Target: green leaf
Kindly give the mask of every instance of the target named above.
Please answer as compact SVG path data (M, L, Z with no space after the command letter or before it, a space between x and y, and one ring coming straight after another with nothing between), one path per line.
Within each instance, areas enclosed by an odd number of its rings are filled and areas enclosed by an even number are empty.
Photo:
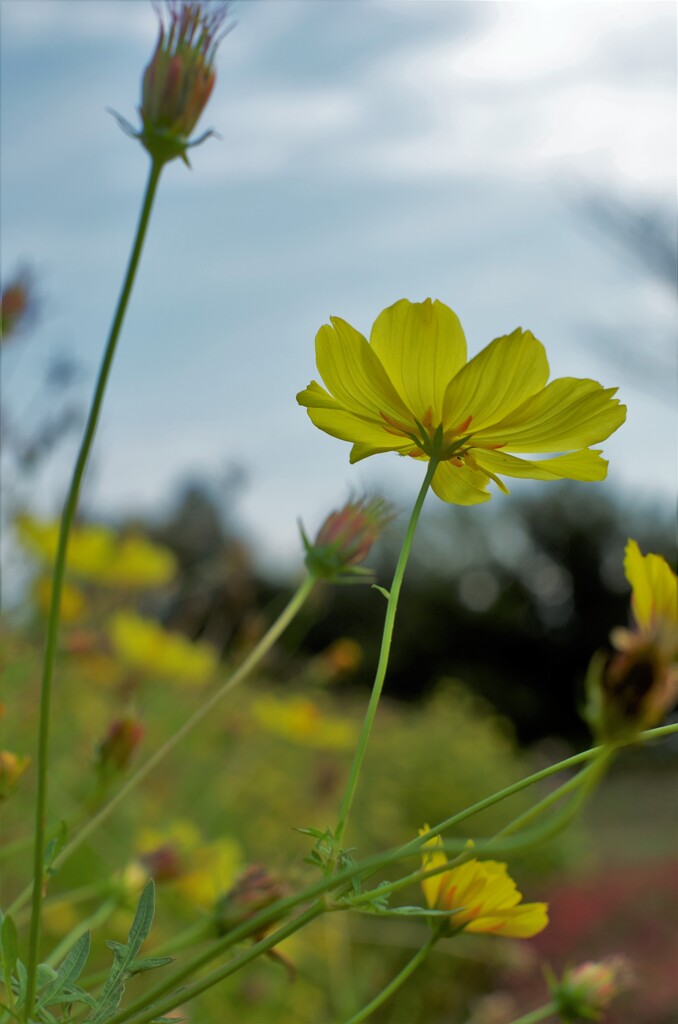
M53 979L41 993L37 1005L38 1010L53 1003L62 1002L59 998L64 989L72 985L80 975L88 959L91 943L90 934L88 930L77 941L56 972Z
M124 944L110 940L106 942L114 954L114 962L98 1002L95 1014L90 1018L91 1024L102 1024L116 1012L121 1002L127 980L134 972L134 966L137 955L151 928L153 920L155 905L153 880L149 879L141 895L134 919L128 937L128 942Z
M129 970L130 974L136 974L162 967L174 962L175 957L171 956L158 956L154 957L148 957L134 961Z
M387 601L390 600L390 592L385 588L381 586L376 584L372 584L372 588L381 594Z

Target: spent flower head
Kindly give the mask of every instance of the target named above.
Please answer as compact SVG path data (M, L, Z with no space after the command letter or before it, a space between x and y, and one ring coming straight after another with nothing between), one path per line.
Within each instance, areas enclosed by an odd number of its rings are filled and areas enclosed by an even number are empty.
M301 527L302 538L306 552L306 564L310 573L317 578L335 581L345 581L352 577L369 575L369 571L359 566L368 555L372 547L393 517L391 506L381 498L350 500L339 510L331 513L324 522L312 544Z
M432 909L450 911L448 928L451 933L463 930L470 932L494 934L518 938L529 938L544 930L548 924L548 903L521 903L522 895L507 870L507 865L499 862L471 859L460 865L423 879L421 883L428 906ZM437 836L425 842L422 864L424 870L441 867L448 859L442 849L442 838ZM420 835L429 831L429 826L420 829Z
M621 955L609 957L597 962L589 961L566 971L561 980L551 979L550 984L553 1001L561 1018L566 1022L585 1020L597 1021L602 1019L604 1011L615 997L632 986L633 980L633 973L631 965L627 958Z
M296 397L316 426L334 437L352 442L351 463L372 455L391 451L423 460L435 459L439 462L431 485L443 501L468 505L488 501L490 480L508 494L502 476L548 480L563 478L586 481L603 480L608 467L599 450L588 447L605 439L624 422L626 411L614 397L616 389L606 389L591 379L561 378L548 382L549 367L543 346L529 331L517 330L492 342L467 363L465 334L455 313L440 301L412 303L404 299L383 311L373 324L370 342L348 323L336 317L318 330L315 359L326 389L314 381ZM541 452L552 457L536 460L516 456Z
M214 132L209 131L191 142L190 137L211 95L216 77L214 61L218 45L231 27L225 25L230 5L229 0L165 0L164 5L154 4L159 22L159 35L154 53L144 73L142 84L142 101L139 110L142 122L142 131L136 132L119 115L115 115L123 128L141 141L153 159L161 164L180 156L188 165L187 150L203 141Z
M145 734L145 729L142 723L131 714L126 714L111 722L106 734L97 746L97 758L99 767L104 771L123 772L127 769L136 751L142 742Z
M656 554L643 555L636 541L630 538L626 547L624 564L627 579L632 589L631 600L632 628L617 627L610 634L612 653L598 652L591 661L587 677L587 698L586 719L602 740L626 739L643 729L657 725L674 704L678 695L678 579L664 558Z

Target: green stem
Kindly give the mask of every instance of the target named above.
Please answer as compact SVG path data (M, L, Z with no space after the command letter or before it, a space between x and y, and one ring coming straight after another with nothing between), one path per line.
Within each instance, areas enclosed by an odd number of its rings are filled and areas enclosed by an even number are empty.
M61 598L65 574L69 534L77 508L81 485L97 426L106 387L119 335L130 296L162 167L161 163L152 161L136 233L124 281L100 368L85 430L62 515L54 567L41 686L37 765L37 781L31 922L30 929L24 1018L28 1022L33 1010L41 925L41 914L45 873L44 855L46 826L47 778L51 693L52 683L57 651Z
M156 1018L172 1010L180 1003L188 1002L236 972L324 913L326 909L321 903L315 903L310 908L267 937L257 942L246 951L199 980L175 992L159 1002L152 1002L160 992L160 987L155 991L151 991L124 1010L120 1011L108 1020L106 1024L122 1024L134 1017L134 1024L148 1024Z
M440 936L440 931L436 930L425 944L387 986L370 1002L348 1020L345 1024L359 1024L366 1019L389 999L415 971L426 958Z
M541 1021L545 1020L556 1015L558 1011L555 1003L551 1002L515 1020L510 1024L536 1024Z
M366 878L391 864L411 856L419 856L424 842L460 821L491 806L503 799L546 778L595 758L605 748L595 747L579 753L535 773L446 820L425 834L402 846L370 856L362 861L342 870L332 877L324 877L303 891L277 901L233 929L226 935L210 944L208 948L177 969L173 975L153 990L154 999L174 989L182 982L220 956L232 946L256 934L285 917L302 904L321 897L335 888L339 888L355 878ZM642 743L678 732L678 724L649 730L637 737ZM129 1011L137 1012L137 1007L130 1007ZM548 825L552 835L552 823Z
M356 790L361 769L384 682L388 663L399 596L405 570L410 552L414 535L423 504L438 464L437 460L431 459L422 485L414 506L408 525L396 567L389 595L379 658L371 695L364 719L341 806L335 836L335 861L342 843Z
M307 575L281 614L238 668L165 742L146 762L137 769L104 807L92 817L54 859L53 868L59 868L147 776L177 745L190 731L210 713L224 695L244 680L265 656L296 615L313 588L315 580ZM10 908L11 913L22 905L30 890L24 890Z

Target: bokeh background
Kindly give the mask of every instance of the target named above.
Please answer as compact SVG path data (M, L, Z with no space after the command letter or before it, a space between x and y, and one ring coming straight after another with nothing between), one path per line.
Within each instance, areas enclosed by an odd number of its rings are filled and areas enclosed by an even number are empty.
M399 298L439 297L459 313L472 352L521 324L546 343L553 375L589 376L620 389L629 420L604 446L611 467L606 484L514 484L512 494L470 511L428 501L403 596L384 708L357 811L354 839L364 852L389 844L529 770L589 742L578 711L587 661L629 613L621 559L627 536L675 561L676 466L676 11L668 3L525 4L391 0L240 0L217 59L218 82L203 123L220 133L165 173L85 485L81 519L150 538L173 552L177 569L168 585L141 593L89 584L86 614L64 628L64 695L56 726L52 819L68 818L94 798L93 753L109 722L131 707L145 724L149 750L200 700L200 687L119 670L101 638L112 608L139 610L197 643L209 643L226 670L245 654L283 603L301 573L297 516L311 532L351 492L385 493L399 513L371 562L387 586L421 468L392 454L349 467L348 446L315 431L293 397L314 375L314 332L335 313L366 333L379 310ZM20 514L51 518L59 512L136 218L146 171L146 153L120 133L107 107L135 121L141 74L156 38L155 12L140 0L0 0L2 283L23 272L32 299L24 328L2 346L3 637L8 663L3 746L32 754L36 684L44 623L36 581L47 566L20 543L13 525ZM320 591L285 638L259 681L176 758L58 883L64 892L85 875L116 877L139 851L141 827L174 828L190 855L220 841L228 880L243 863L262 861L296 883L305 847L290 825L326 826L333 818L376 657L383 604L373 590ZM542 1001L541 960L555 965L622 951L636 960L642 984L610 1020L662 1024L678 1019L678 999L671 971L677 919L675 743L659 749L625 754L581 827L516 868L529 898L551 898L559 919L539 941L504 946L466 941L442 952L381 1019L391 1024L456 1020L501 1024ZM387 981L421 937L415 924L384 932L368 919L335 928L289 951L300 972L294 987L277 964L265 964L202 1007L207 1021L220 1024L223 1005L252 1023L336 1019ZM161 939L199 912L194 890L172 884L159 926ZM2 814L7 841L20 842L34 783L30 766ZM66 931L79 911L55 904L54 937ZM9 893L25 881L15 859L4 875ZM130 914L118 908L111 924L123 934Z

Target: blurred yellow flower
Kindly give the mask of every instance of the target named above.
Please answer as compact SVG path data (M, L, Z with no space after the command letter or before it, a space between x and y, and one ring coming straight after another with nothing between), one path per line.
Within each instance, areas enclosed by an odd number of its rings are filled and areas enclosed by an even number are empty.
M105 526L86 525L73 527L69 540L67 569L71 573L100 585L130 588L149 588L163 585L170 581L176 572L176 559L168 549L137 535L121 536ZM54 562L58 542L59 522L40 521L27 516L20 516L16 523L19 539L31 553L48 563Z
M352 749L357 739L357 730L353 721L327 714L314 702L304 697L299 696L280 698L270 695L255 698L251 706L252 715L259 724L269 732L305 746L326 750L343 750Z
M145 829L139 834L137 845L140 860L151 876L158 882L166 882L191 904L211 909L216 905L218 899L231 889L243 866L243 853L238 841L225 837L205 842L200 832L192 822L180 818L163 831Z
M142 617L132 612L118 612L109 619L108 633L114 653L127 667L152 675L191 684L201 684L208 680L217 669L218 661L215 650L207 644L190 641L181 635L164 629L159 623Z
M529 938L541 932L548 924L548 905L544 903L522 904L522 895L509 875L505 864L497 862L472 860L423 880L422 885L428 907L451 912L449 926L452 931L463 930L478 933L486 933L518 938ZM422 864L425 871L446 864L447 858L442 849L442 839L438 836L425 843ZM425 825L420 834L427 832L430 828Z
M657 725L675 703L678 693L678 579L663 557L653 553L643 556L636 541L631 538L627 543L624 562L626 575L632 589L631 608L635 622L633 628L616 627L610 635L614 653L598 652L592 660L587 677L587 702L586 717L596 733L604 740L627 739L639 730Z
M75 622L82 617L86 607L86 602L83 593L76 587L68 583L64 583L61 592L61 621L67 624ZM36 581L33 592L37 606L46 616L49 612L52 594L52 579L48 576L42 576Z
M0 750L0 800L8 796L12 791L30 763L30 758L20 756L8 750Z
M550 480L561 478L589 481L604 479L608 463L590 445L604 440L624 422L626 411L613 397L617 389L605 389L594 380L562 378L548 382L549 367L543 345L528 331L519 330L495 340L466 363L466 341L456 313L437 300L412 303L404 299L383 311L373 325L370 342L346 322L335 317L316 336L316 363L327 390L314 381L296 397L316 426L333 436L353 443L351 463L387 450L418 458L440 460L431 487L442 500L463 505L488 501L487 487L491 479L507 493L500 476ZM556 457L535 461L508 454L557 453Z

